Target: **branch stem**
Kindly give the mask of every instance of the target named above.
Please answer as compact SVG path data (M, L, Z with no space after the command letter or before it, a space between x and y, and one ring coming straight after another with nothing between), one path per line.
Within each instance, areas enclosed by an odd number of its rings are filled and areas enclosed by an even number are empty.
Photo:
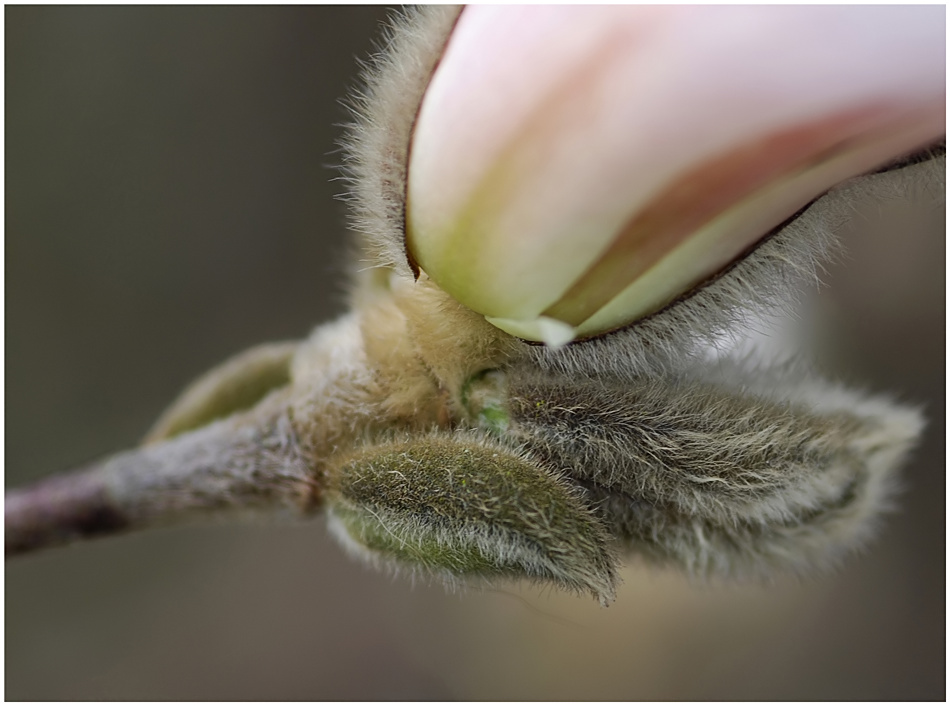
M5 498L5 554L9 556L49 546L59 545L76 539L93 537L121 532L129 527L130 521L108 496L103 475L97 467L47 478L25 488L8 491Z
M25 488L7 491L5 501L5 555L9 556L73 541L161 524L168 524L207 514L241 510L289 511L299 514L313 511L319 504L321 489L313 466L301 454L286 404L264 405L250 412L220 421L169 440L121 453L69 473L45 479Z

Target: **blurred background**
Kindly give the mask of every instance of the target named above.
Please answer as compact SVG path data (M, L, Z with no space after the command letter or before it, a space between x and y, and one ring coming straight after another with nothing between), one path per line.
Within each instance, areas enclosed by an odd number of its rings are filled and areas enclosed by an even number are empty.
M298 525L194 527L131 535L10 560L5 573L5 689L9 700L747 699L942 700L945 696L945 217L938 184L909 203L865 204L846 234L850 256L830 270L825 288L809 302L805 324L825 370L834 377L924 406L930 420L927 437L907 469L900 512L888 518L876 542L838 574L805 582L781 579L768 586L692 586L679 575L628 565L616 604L604 610L589 599L518 585L460 596L376 574L346 558L318 521ZM168 402L192 378L234 352L261 341L303 337L311 327L343 310L347 246L334 149L347 115L338 100L356 83L358 57L366 57L388 10L376 7L14 7L6 7L6 486L11 487L135 444Z

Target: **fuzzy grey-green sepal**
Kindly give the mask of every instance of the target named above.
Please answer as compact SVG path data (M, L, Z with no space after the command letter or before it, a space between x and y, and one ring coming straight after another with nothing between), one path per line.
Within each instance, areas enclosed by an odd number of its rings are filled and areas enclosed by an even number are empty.
M343 172L350 191L345 197L352 205L351 225L363 238L363 244L375 265L392 268L404 276L411 276L404 245L404 224L408 154L412 128L424 94L461 10L461 6L435 5L431 6L411 6L393 15L381 48L364 67L363 86L347 100L354 118L343 141L345 153Z
M333 530L349 548L373 562L438 576L452 583L467 579L507 577L550 581L566 589L589 592L605 604L613 600L617 579L608 534L575 488L524 455L479 436L431 433L425 436L370 446L336 465L327 497Z
M237 354L203 374L189 385L155 422L145 439L145 443L152 443L193 430L251 407L272 391L289 383L291 362L300 345L297 341L260 344Z
M629 380L605 378L593 382L524 373L510 378L509 436L552 467L563 469L587 490L613 533L652 557L671 560L699 574L764 574L782 568L800 571L835 563L841 555L865 543L883 512L890 508L896 485L895 473L923 430L922 416L915 410L849 390L794 369L761 371L723 364L718 370Z

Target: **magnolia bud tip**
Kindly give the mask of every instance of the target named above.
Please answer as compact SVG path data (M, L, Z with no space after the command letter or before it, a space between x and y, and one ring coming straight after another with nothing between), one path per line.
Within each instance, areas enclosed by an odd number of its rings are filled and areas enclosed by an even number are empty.
M575 328L559 320L543 316L532 319L525 320L485 317L487 321L496 327L514 336L527 340L541 342L553 348L560 348L575 339L576 335Z

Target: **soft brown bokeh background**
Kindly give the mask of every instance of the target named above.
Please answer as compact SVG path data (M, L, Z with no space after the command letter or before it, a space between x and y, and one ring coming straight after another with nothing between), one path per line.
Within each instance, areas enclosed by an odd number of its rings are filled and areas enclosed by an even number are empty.
M159 531L56 550L9 562L6 567L6 698L11 699L944 699L944 648L944 214L925 194L917 205L870 206L848 238L851 254L812 306L808 323L827 368L839 377L925 405L932 423L924 445L907 470L902 512L888 520L879 540L838 575L802 584L782 579L770 587L690 587L681 577L629 566L617 603L605 611L589 600L526 587L460 597L375 574L344 558L319 521L303 525L201 527ZM133 444L188 379L232 353L262 340L296 337L341 310L345 247L342 206L333 200L332 150L345 114L339 104L386 11L379 8L7 7L6 28L6 484L21 483Z

